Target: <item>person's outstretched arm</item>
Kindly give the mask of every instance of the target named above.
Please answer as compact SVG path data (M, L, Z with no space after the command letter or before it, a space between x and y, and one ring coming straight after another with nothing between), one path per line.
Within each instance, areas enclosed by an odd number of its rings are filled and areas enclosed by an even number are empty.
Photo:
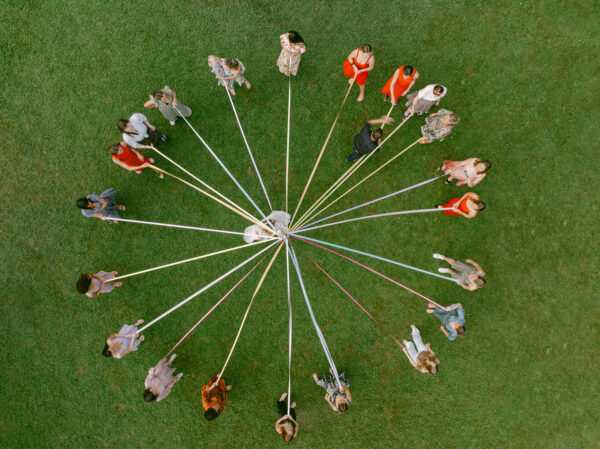
M156 106L152 100L148 100L148 101L144 103L144 107L147 108L152 108L156 107Z
M474 266L480 275L484 274L486 273L482 270L481 266L472 260L471 259L467 259L466 261L465 259L465 263L468 263Z

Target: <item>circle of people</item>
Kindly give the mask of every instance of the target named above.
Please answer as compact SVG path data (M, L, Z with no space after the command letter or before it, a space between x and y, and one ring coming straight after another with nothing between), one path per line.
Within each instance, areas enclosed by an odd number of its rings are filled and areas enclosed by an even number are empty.
M163 177L163 173L152 164L156 161L141 154L139 149L151 149L170 139L150 123L143 113L135 113L126 119L116 122L123 141L109 146L112 162L127 170L140 174L148 167ZM382 88L383 101L390 101L393 105L406 96L406 117L425 114L447 94L448 89L440 84L430 84L415 92L409 94L420 73L411 65L401 65ZM172 363L177 355L173 354L169 360L164 358L148 371L143 396L146 402L160 401L167 397L175 383L181 379L182 373L176 375ZM458 180L457 186L473 187L483 179L491 165L489 161L473 157L462 161L447 160L437 169L448 175L446 183ZM343 71L351 85L354 81L359 87L358 103L364 100L366 83L375 63L372 47L366 44L351 51L343 64ZM113 223L127 207L116 203L117 190L110 188L98 195L94 192L76 201L84 216L93 217ZM439 268L438 272L448 274L465 290L474 290L485 285L485 273L477 263L469 259L463 262L436 253L432 256L447 263L449 267ZM438 372L439 359L428 343L424 344L418 328L411 323L412 341L403 340L402 349L413 367L423 373L434 374ZM235 96L235 83L250 89L251 85L245 77L245 65L236 58L225 59L210 54L208 64L219 83ZM118 333L110 335L103 351L104 356L119 359L136 350L145 337L137 332L144 320L140 320L132 325L124 325ZM306 51L305 42L297 32L291 31L280 36L281 51L277 63L280 72L286 76L296 76L302 56ZM189 117L192 112L190 108L180 103L174 90L167 86L151 94L144 107L158 109L173 127L179 117ZM440 109L426 118L419 143L426 144L444 140L459 121L459 117L450 110ZM441 321L440 329L450 341L465 334L465 311L459 302L443 308L429 304L427 310ZM213 420L221 414L226 406L227 392L231 389L222 378L212 377L201 389L202 401L206 420ZM367 122L353 140L353 152L345 159L350 163L377 149L381 143L383 132L381 128L371 129L372 125L394 122L386 116ZM350 384L344 373L339 375L341 390L332 375L320 377L313 373L315 383L326 390L325 399L334 411L344 413L351 401ZM92 298L122 286L122 281L111 282L118 273L101 271L96 273L82 274L76 284L77 292ZM443 208L446 215L461 215L467 218L474 218L486 206L475 192L469 192L436 207ZM285 441L290 441L299 433L294 401L288 411L285 392L277 402L278 419L275 428ZM289 215L276 210L268 219L282 229L289 224ZM256 236L244 237L248 243L267 236L268 231L255 225Z

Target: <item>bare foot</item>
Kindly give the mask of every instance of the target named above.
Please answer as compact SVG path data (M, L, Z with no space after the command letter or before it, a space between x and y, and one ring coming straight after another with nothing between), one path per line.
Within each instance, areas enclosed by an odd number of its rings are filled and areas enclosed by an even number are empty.
M112 275L116 276L118 273L116 270L114 270L110 272Z
M364 95L359 95L359 96L356 101L358 102L362 102L364 99Z
M117 205L115 206L118 210L125 211L126 209L127 208L123 205Z
M434 312L434 309L430 308L428 308L426 312L430 314Z
M245 84L246 88L249 89L251 88L251 85L246 79Z
M113 282L113 286L116 287L121 287L122 285L122 281L116 281L118 282Z
M161 172L159 172L159 178L162 179L164 178L164 174Z
M316 373L313 373L312 376L315 382L318 382L319 380L319 379Z
M143 334L139 339L140 342L144 341L145 337Z
M279 401L284 401L287 396L287 392L284 392L280 398Z
M413 324L410 325L411 329L415 329L417 327Z

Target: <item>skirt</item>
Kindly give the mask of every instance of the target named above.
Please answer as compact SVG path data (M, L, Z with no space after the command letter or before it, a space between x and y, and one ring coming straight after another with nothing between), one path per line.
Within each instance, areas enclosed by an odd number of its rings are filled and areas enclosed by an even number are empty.
M418 115L422 115L428 112L433 105L435 105L436 101L430 101L422 99L416 99L417 92L413 92L406 97L407 99L406 105L409 109L414 103L414 114Z

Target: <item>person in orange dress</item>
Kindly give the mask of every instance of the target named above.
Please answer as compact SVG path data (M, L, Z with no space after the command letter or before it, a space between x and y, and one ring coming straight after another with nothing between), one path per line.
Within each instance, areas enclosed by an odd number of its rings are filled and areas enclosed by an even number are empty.
M218 378L215 375L207 384L202 386L201 390L202 402L205 413L204 415L207 420L213 420L219 416L226 406L227 392L231 389L231 385L227 386L223 378L219 380L218 384L214 385Z
M365 86L369 73L374 67L375 60L374 60L372 48L368 43L352 51L344 62L343 67L344 74L349 80L350 85L355 76L355 83L359 86L360 92L356 102L362 102L364 99Z
M383 99L385 102L390 96L392 105L396 105L397 101L402 97L406 95L419 77L419 73L410 64L405 66L401 66L395 71L393 76L390 78L382 89Z
M481 201L479 195L473 192L468 192L461 197L452 199L443 205L437 205L437 208L452 208L448 210L444 210L444 214L450 216L457 215L461 215L467 218L473 218L482 210L486 207L485 203Z
M136 150L130 148L125 142L122 141L118 144L114 144L110 146L111 158L116 164L129 171L134 171L139 174L141 174L145 167L149 167L153 169L150 164L155 163L154 159L144 157L141 153ZM164 175L159 171L159 175L162 179Z

